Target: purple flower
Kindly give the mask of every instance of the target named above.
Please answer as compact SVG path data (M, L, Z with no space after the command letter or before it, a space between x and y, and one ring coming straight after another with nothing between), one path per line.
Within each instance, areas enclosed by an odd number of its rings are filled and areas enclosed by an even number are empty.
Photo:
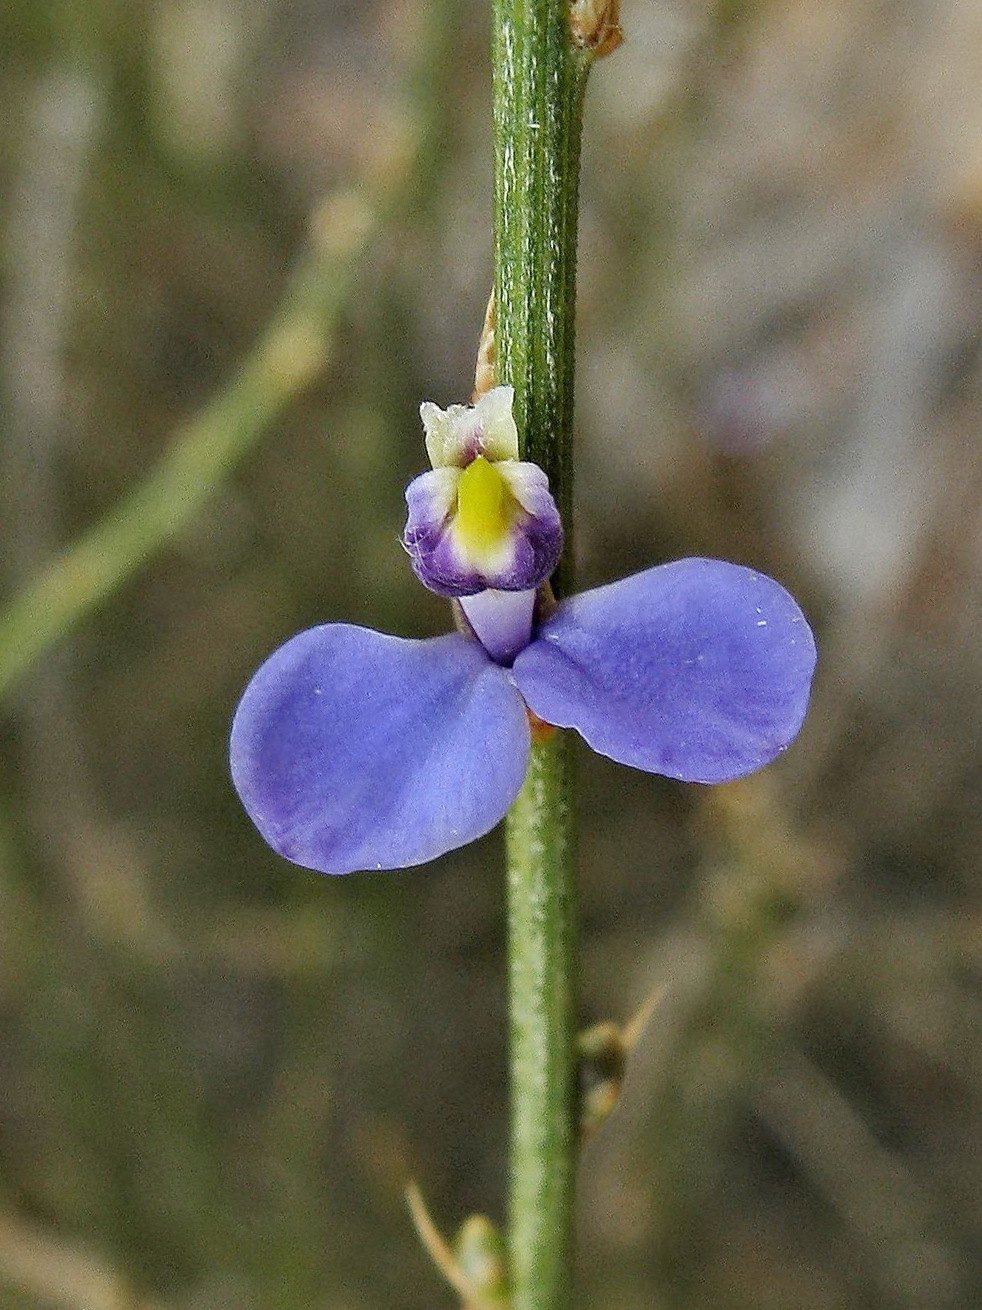
M804 718L816 656L812 634L794 599L773 580L744 567L705 558L666 564L567 600L541 615L543 563L534 543L559 525L547 488L529 510L510 479L518 446L499 439L511 389L497 388L474 407L422 407L431 460L459 474L455 494L440 500L439 533L452 538L453 568L428 581L433 590L456 595L470 631L426 640L407 640L340 623L316 627L293 637L261 666L244 693L232 727L231 760L234 785L261 834L277 852L300 865L332 874L418 865L485 834L500 821L522 786L531 742L529 711L547 724L574 729L597 751L621 763L690 782L717 783L751 772L773 759L794 739ZM411 514L405 540L415 571L426 580L435 551L420 548L413 505L425 474L406 492ZM509 555L530 562L525 572L510 563L496 586L472 592L468 571ZM502 486L520 504L502 509ZM465 479L478 460L486 464L469 484Z
M473 407L451 406L446 412L427 401L420 408L432 470L416 478L407 489L408 520L403 538L415 574L430 590L448 597L470 596L491 589L509 592L533 591L554 571L562 551L563 528L543 470L534 464L518 460L518 435L512 416L513 388L504 385L487 392Z

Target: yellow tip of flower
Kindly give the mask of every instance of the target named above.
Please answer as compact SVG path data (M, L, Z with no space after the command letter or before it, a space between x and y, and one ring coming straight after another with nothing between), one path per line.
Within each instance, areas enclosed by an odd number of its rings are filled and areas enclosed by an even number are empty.
M514 518L514 499L500 471L483 456L477 456L460 474L457 492L456 530L462 545L478 556L499 547L512 526Z

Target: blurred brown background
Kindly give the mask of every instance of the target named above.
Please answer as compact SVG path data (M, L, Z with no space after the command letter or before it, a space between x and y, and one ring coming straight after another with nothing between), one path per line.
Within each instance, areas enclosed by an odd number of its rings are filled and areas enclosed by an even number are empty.
M121 565L114 595L85 613L6 695L0 770L0 1305L16 1310L412 1310L453 1304L411 1234L401 1189L415 1175L445 1230L476 1209L502 1217L506 1120L501 850L497 834L424 870L332 880L287 867L263 847L230 792L225 759L228 718L249 672L297 629L333 617L412 635L445 629L444 605L419 589L398 546L404 481L424 465L417 404L466 400L490 274L490 101L486 5L453 0L88 0L5 0L0 7L0 406L0 565L9 597L152 468L258 341L311 237L345 213L363 235L314 352L313 380L276 407L261 439L228 460L179 530ZM982 548L982 3L625 0L625 45L592 75L584 149L578 402L578 533L583 586L686 553L721 554L777 575L804 603L820 637L821 667L811 716L797 745L763 776L711 792L633 773L582 753L581 859L583 1021L628 1017L656 987L668 992L637 1047L620 1108L585 1149L577 1306L615 1310L969 1310L982 1302L979 1013L982 976L982 656L978 639Z

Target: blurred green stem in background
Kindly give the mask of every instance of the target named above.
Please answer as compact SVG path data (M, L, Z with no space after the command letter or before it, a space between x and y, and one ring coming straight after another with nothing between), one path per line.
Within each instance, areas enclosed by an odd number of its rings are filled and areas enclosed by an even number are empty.
M418 48L423 54L410 76L408 120L411 132L383 142L356 185L328 198L313 217L310 245L289 278L278 309L247 356L216 395L178 432L153 469L14 596L0 613L0 698L60 640L186 528L247 453L254 448L284 410L321 371L329 355L336 326L351 291L360 260L372 242L423 192L422 182L434 165L441 137L437 120L442 108L443 71L457 31L458 7L452 0L430 0L419 21Z
M0 696L55 643L189 525L211 495L224 483L235 464L256 444L288 402L316 375L325 362L335 321L358 257L378 224L378 209L349 195L347 201L327 206L312 248L293 275L282 304L257 343L230 380L174 440L146 479L129 491L16 596L0 617Z
M616 27L616 6L569 4L569 0L493 0L496 362L497 381L513 385L523 457L544 467L567 529L566 552L555 582L561 594L570 590L572 569L572 437L578 189L583 96L589 64ZM526 782L509 815L507 829L512 1106L509 1233L512 1310L558 1310L568 1302L576 1142L575 1069L573 1051L575 1017L571 742L564 733L533 744Z

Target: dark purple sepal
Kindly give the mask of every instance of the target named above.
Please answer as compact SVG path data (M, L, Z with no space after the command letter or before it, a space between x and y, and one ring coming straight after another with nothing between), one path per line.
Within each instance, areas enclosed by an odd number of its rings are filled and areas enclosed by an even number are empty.
M402 541L416 577L430 590L447 597L469 596L485 590L516 591L534 590L553 573L563 550L563 528L544 473L537 465L521 462L504 462L494 465L508 488L513 506L514 521L493 549L475 550L459 530L456 514L455 482L461 471L455 468L439 468L416 477L406 489L408 516Z

